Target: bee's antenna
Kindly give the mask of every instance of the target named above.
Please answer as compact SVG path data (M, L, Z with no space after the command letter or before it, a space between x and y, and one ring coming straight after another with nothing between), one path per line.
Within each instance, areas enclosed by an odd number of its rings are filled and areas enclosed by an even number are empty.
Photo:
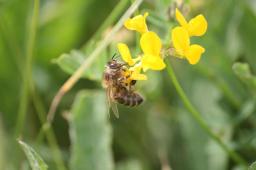
M112 55L112 60L116 58L117 54L118 53L114 53L113 57Z
M112 55L112 60L114 60L118 58L119 56L120 58L120 55L116 53L114 53L113 57Z

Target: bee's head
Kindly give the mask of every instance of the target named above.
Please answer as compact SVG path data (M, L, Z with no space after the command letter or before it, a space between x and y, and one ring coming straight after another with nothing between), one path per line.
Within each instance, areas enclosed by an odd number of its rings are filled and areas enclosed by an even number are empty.
M107 66L111 69L117 69L121 67L121 65L117 60L113 59L109 61L108 60Z
M118 57L115 53L112 57L112 59L106 63L108 64L105 66L113 70L118 70L123 66L127 64L120 62L117 60L115 59Z

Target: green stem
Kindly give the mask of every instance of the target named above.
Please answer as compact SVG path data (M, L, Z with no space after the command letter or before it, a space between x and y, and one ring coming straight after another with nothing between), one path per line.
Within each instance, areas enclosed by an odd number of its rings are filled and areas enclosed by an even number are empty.
M52 128L50 127L45 131L47 142L49 143L52 153L54 161L56 165L56 169L61 170L66 170L66 168L63 160L62 157L59 146L58 145L56 137ZM40 123L43 125L46 120L46 112L40 98L37 94L35 88L33 84L30 85L32 101L33 103L39 118ZM41 140L36 140L37 145L38 144L42 141L42 138L40 138ZM38 133L41 134L41 131ZM38 136L40 136L39 134Z
M23 78L21 88L21 95L19 108L18 113L17 124L16 122L15 136L17 137L21 134L22 134L24 126L24 123L27 111L27 107L29 98L29 85L32 80L32 64L33 52L35 41L36 36L37 24L39 12L39 4L40 4L39 0L34 0L34 2L33 13L31 22L29 26L28 33L28 39L26 47L26 56L25 67L24 72L22 78Z
M53 158L56 164L56 169L63 170L65 170L64 162L63 162L60 150L58 146L56 138L54 133L52 129L51 128L47 131L46 132L46 138L52 150L53 156ZM8 36L4 37L5 42L7 47L11 48L11 47L15 49L14 52L12 49L12 56L13 56L17 57L15 59L19 73L22 73L22 67L21 69L22 64L21 57L22 59L22 54L21 54L19 49L17 45L13 40L13 36L8 30L6 26L6 23L5 25L0 23L0 29L1 31L6 33L6 35ZM31 99L33 103L41 123L42 124L45 122L46 118L46 113L43 105L40 98L39 97L36 92L33 83L33 81L30 81L31 84L29 86L29 92L31 95L32 99ZM21 74L21 76L24 76L26 74ZM0 19L5 21L4 18L2 18Z
M4 48L7 48L9 52L8 58L9 57L11 57L13 59L16 66L18 72L21 73L22 71L22 63L23 65L22 57L23 57L18 46L16 41L15 40L15 35L12 34L10 26L9 27L7 20L6 22L6 17L2 16L0 16L1 23L0 24L0 31L2 36L3 42L5 46Z
M135 34L135 38L136 46L137 47L141 46L139 45L140 43L140 33L136 32ZM139 8L137 8L137 9L134 13L134 15L139 15L140 13ZM139 48L136 48L136 54L137 53L139 53ZM135 0L130 0L130 3L133 4Z
M15 50L11 50L12 52L12 56L13 56L17 57L15 59L17 67L17 68L19 71L19 73L22 73L22 67L21 69L22 63L21 58L23 57L22 56L19 49L17 45L13 40L13 36L8 30L6 26L6 24L1 24L0 22L0 28L1 32L5 32L7 36L5 38L4 36L4 41L6 44L6 46L10 48L10 49L14 47ZM51 128L47 131L46 132L46 136L49 144L52 150L53 156L53 158L56 164L57 169L61 170L65 170L66 169L64 165L64 163L62 159L60 149L59 149L55 135L52 129ZM33 81L30 81L29 92L31 94L32 100L40 121L42 125L45 121L46 113L44 109L44 107L41 101L41 100L37 94L33 85ZM5 21L4 18L1 18L1 20ZM21 76L24 76L26 74L21 74Z
M102 34L104 30L105 30L114 23L125 9L128 6L129 0L120 0L119 2L109 15L105 20L98 30L96 32L90 39L82 48L84 50L85 50L94 43L98 41L98 40Z
M186 108L191 114L191 115L194 119L207 134L224 150L234 161L245 166L247 166L247 164L245 160L238 154L227 146L219 137L219 136L214 133L210 128L202 117L201 115L191 103L184 91L180 85L179 81L178 81L171 65L172 64L167 64L167 70L170 77L175 87L175 88L183 102Z

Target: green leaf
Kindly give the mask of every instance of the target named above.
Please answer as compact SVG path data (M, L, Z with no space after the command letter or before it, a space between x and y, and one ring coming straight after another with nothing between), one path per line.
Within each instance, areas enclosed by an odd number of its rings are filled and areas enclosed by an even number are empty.
M179 162L180 169L201 170L217 170L225 170L227 166L228 162L228 156L218 144L208 136L206 134L203 130L193 119L185 110L180 110L178 114L179 118L179 131L182 135L182 137L178 144L173 147L184 148L183 153L181 150L182 157L182 161ZM195 81L190 83L190 90L187 94L190 96L191 100L198 110L200 110L201 115L210 127L215 130L214 133L218 134L223 142L224 141L228 144L231 140L233 129L229 121L230 119L228 114L218 103L221 98L222 93L212 84L208 81L203 79L195 79ZM201 96L203 94L207 94L207 100ZM183 164L185 160L186 164ZM207 161L203 160L207 159Z
M123 161L117 164L116 170L141 170L143 169L142 166L141 162L137 160L126 160L124 161Z
M73 74L82 64L85 59L86 59L85 55L81 52L77 50L73 50L69 53L67 54L63 54L57 59L53 61L58 64L61 69L65 72L69 74ZM82 77L87 78L91 80L101 80L103 71L104 70L104 66L106 63L107 57L104 56L106 55L101 55L103 56L98 57L96 61L97 62L94 62L90 68L86 70L82 76Z
M256 170L256 162L253 162L250 166L248 170Z
M252 115L253 115L254 112L256 107L256 103L254 98L250 98L249 100L244 102L241 106L239 112L238 112L239 114L233 118L233 123L234 125L238 125L240 124L247 119Z
M4 166L6 162L5 161L6 158L4 152L5 154L6 137L4 133L4 130L2 126L2 120L0 115L0 139L1 137L0 144L0 169L4 169Z
M34 150L34 149L29 146L25 143L22 141L20 140L18 141L26 155L32 169L33 170L47 170L48 168L48 167L43 160Z
M113 161L111 149L111 145L112 131L110 125L108 121L108 111L106 105L105 97L105 93L97 91L81 91L76 98L71 111L72 115L70 122L71 151L71 157L70 166L71 170L113 170Z
M256 76L252 75L252 73L251 73L249 65L246 63L235 63L233 66L233 70L238 77L246 84L251 88L254 89L256 89ZM251 90L254 91L256 90Z

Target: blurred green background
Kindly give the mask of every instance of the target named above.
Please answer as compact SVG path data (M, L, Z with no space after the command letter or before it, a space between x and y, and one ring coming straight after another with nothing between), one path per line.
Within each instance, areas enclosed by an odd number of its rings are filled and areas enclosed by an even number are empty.
M119 106L120 118L116 119L112 114L109 119L105 98L105 93L101 86L101 77L105 64L117 50L116 42L127 42L134 54L140 51L136 33L121 29L79 81L63 98L57 110L56 117L51 128L44 131L41 128L46 119L46 114L54 96L61 86L88 55L97 48L98 42L107 34L133 1L127 0L41 0L38 9L35 8L37 0L0 0L0 170L25 170L30 169L29 162L22 151L22 147L30 159L33 170L39 168L34 166L38 163L42 165L44 160L50 170L161 170L237 170L243 168L231 159L201 128L186 110L173 85L170 78L165 70L160 72L148 72L149 80L137 84L136 88L145 97L145 101L142 105L135 108L130 108ZM208 20L208 29L206 35L192 40L202 45L207 49L198 65L191 66L184 60L173 58L171 60L178 78L188 97L200 112L213 131L231 148L247 161L248 166L256 160L256 75L256 31L256 0L187 0L185 6L191 10L186 18L191 18L201 12ZM168 45L170 38L169 29L177 24L171 14L173 0L145 0L135 13L149 12L148 23L149 28L159 34L164 44ZM17 139L25 141L28 145L23 144L19 146ZM45 165L38 167L45 169ZM38 16L34 15L39 11Z

